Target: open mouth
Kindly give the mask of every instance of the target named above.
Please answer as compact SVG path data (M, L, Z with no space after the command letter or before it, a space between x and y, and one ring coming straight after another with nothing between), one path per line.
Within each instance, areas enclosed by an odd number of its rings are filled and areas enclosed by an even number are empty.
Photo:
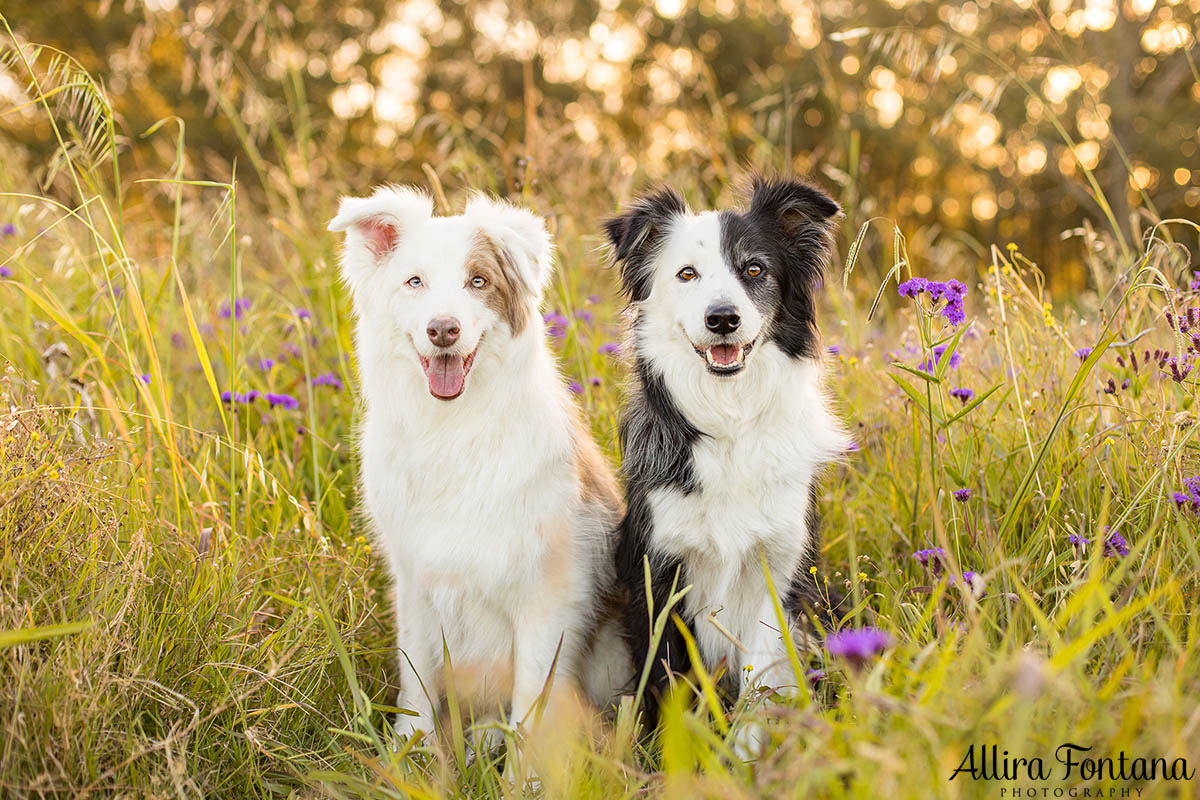
M466 356L444 353L440 353L429 358L418 355L429 385L430 393L435 397L442 400L453 400L463 392L466 378L472 367L478 347Z
M746 359L755 345L753 341L745 344L718 344L703 348L693 346L696 353L704 358L706 367L710 373L721 375L730 375L738 372L744 367Z

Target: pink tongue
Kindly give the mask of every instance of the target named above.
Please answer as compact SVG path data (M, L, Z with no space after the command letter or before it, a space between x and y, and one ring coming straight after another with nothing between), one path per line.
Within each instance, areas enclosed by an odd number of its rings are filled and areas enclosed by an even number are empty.
M710 350L714 363L725 365L734 363L737 357L738 348L733 345L723 345L714 345Z
M436 397L443 399L451 399L457 397L463 390L465 379L465 363L463 357L447 355L437 355L430 359L425 370L431 393Z

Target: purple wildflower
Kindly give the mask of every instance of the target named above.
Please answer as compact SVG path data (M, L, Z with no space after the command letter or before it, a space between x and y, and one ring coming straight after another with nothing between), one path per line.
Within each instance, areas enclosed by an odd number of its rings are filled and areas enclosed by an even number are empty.
M1183 481L1183 491L1173 493L1173 499L1178 509L1187 513L1200 514L1200 476L1194 476Z
M940 364L940 360L947 348L944 344L933 349L933 366ZM956 351L950 356L949 365L950 368L957 368L961 360L961 355ZM930 361L927 357L917 368L928 373L933 371L930 365Z
M972 497L972 491L968 488L962 488L964 489L954 490L953 495L954 499L961 503L967 502Z
M331 372L319 375L313 378L311 382L313 386L328 386L338 391L344 389L344 383L338 376Z
M1069 542L1075 550L1079 551L1084 549L1091 541L1078 534L1068 534L1068 540Z
M301 320L308 319L312 319L312 314L307 308L297 307L294 312L296 317Z
M929 568L935 577L940 575L942 571L943 559L945 552L942 548L931 548L915 551L911 556L916 559L925 567Z
M1089 346L1085 346L1080 348L1073 353L1080 361L1084 361L1091 355L1093 348Z
M858 452L861 450L861 446L857 440L851 440L846 447L846 452Z
M149 372L138 376L139 380L140 380L146 385L151 385L152 376Z
M946 282L946 287L949 293L960 298L965 297L967 293L967 286L963 283L955 279L952 279Z
M854 669L860 669L870 660L892 646L892 637L887 632L874 628L869 627L860 629L846 630L829 635L825 643L830 654L845 659Z
M618 342L610 341L600 345L597 352L603 355L616 355L620 353L620 346Z
M299 401L291 395L279 393L267 393L265 397L272 408L280 406L288 410L295 410L299 408Z
M811 684L815 684L827 678L827 674L825 670L817 669L811 669L806 672L806 678Z
M16 235L16 229L15 225L11 223L8 223L0 227L0 234L6 237Z
M246 393L234 392L228 390L221 393L221 399L223 403L228 404L232 403L245 404L252 403L262 395L256 390L252 390Z
M568 385L568 389L575 394L583 394L584 390L583 386L580 382L576 381L571 381Z
M594 315L590 310L584 309L576 312L575 317L587 324L591 324L594 320Z
M915 298L919 294L925 292L930 283L927 279L919 277L914 277L898 285L898 292L901 296Z
M953 297L942 310L942 315L950 325L956 327L964 323L966 318L962 297Z
M222 303L218 310L218 314L221 319L229 319L232 317L240 320L250 308L252 304L251 300L247 298L236 298L231 306L227 303Z
M589 379L592 386L598 387L602 385L602 381L600 377L596 376Z
M6 266L0 266L0 278L10 278L13 274L11 269Z
M929 293L932 300L937 301L948 295L949 292L947 284L943 282L928 282L925 290Z
M965 571L961 577L976 598L981 598L987 595L983 578L977 573L973 571ZM948 585L954 585L954 576L949 576Z
M830 355L836 356L840 356L842 352L840 346L836 345L831 345L826 349Z
M1123 557L1127 556L1129 552L1127 540L1119 532L1113 531L1107 531L1104 541L1103 555L1106 557Z
M949 391L950 396L961 401L964 405L974 398L975 392L968 388L954 388Z
M260 370L268 372L276 366L276 360L269 358L262 358L258 360L258 366Z

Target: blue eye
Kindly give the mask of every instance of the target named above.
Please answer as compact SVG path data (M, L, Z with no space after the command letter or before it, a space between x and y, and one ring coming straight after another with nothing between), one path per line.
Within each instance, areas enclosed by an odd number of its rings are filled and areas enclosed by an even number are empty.
M420 288L422 285L422 279L418 276L412 276L406 283L409 287L414 288Z

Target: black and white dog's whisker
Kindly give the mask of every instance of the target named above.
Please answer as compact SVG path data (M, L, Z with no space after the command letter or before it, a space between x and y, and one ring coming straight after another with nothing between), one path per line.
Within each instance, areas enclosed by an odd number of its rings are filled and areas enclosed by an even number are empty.
M627 503L617 555L618 575L630 599L626 621L635 659L646 658L651 642L650 602L657 613L665 607L672 585L692 587L677 610L694 632L701 657L710 671L725 664L727 685L736 696L755 684L786 690L795 684L761 566L760 553L764 554L793 622L805 607L827 606L828 596L817 591L809 570L818 556L813 485L822 467L844 453L849 440L822 395L815 299L830 252L837 204L815 186L792 180L757 180L747 210L691 213L678 193L666 188L640 198L605 227L631 308L634 386L621 421ZM671 672L687 672L688 660L682 636L669 624L653 657L647 712L653 718ZM644 563L651 572L650 599L644 589Z

